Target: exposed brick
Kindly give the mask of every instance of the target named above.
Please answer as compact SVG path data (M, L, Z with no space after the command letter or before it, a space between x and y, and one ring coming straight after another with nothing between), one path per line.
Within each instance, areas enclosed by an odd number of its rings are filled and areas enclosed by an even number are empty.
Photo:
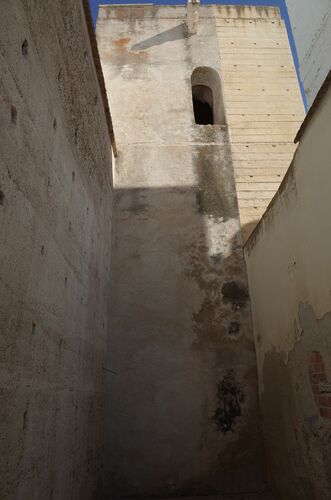
M315 394L319 395L320 393L320 391L319 384L312 384L311 386L314 394Z
M321 361L322 357L320 353L316 351L314 351L310 354L309 361L311 363L317 363Z
M331 393L325 392L327 393L322 392L323 383L327 382L325 367L322 356L319 352L314 351L310 355L308 361L308 369L311 386L315 401L320 413L321 417L331 419Z
M328 409L326 408L320 408L320 416L324 418L327 418L328 414Z
M316 373L310 374L310 379L312 383L317 384L320 382L326 382L327 380L325 372L323 373Z
M319 405L321 407L328 407L329 405L329 397L326 395L320 395L318 399Z

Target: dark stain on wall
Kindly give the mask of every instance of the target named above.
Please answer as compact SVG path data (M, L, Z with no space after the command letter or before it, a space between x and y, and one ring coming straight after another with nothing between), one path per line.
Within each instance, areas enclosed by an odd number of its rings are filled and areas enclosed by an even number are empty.
M228 331L229 335L231 335L236 336L240 334L240 323L236 321L234 321L230 323L229 329Z
M197 191L196 198L197 206L200 213L212 216L216 218L221 218L225 221L237 216L235 203L233 203L232 188L230 180L226 178L225 172L219 168L219 147L208 146L196 146L194 159L199 179L199 187ZM203 128L209 128L207 125Z
M223 302L227 304L231 304L233 309L235 310L243 308L246 304L249 298L247 288L244 286L234 281L223 283L222 290L222 298Z
M217 391L218 405L215 412L214 419L215 422L219 431L221 431L225 434L230 431L233 431L233 426L237 418L242 415L241 406L245 399L243 391L238 386L235 380L234 370L228 368L222 380L218 385Z

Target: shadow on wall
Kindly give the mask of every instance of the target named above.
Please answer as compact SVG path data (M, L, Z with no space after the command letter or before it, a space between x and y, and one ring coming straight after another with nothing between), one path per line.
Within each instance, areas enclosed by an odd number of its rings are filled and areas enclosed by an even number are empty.
M183 39L193 36L187 33L187 23L182 23L176 26L161 33L131 46L130 50L135 51L139 51L148 49L154 46L161 45L165 43Z
M113 230L111 339L107 368L117 374L107 373L108 391L106 420L112 423L106 430L106 493L114 497L150 496L161 497L252 492L264 487L264 477L257 386L255 351L251 331L250 307L238 216L238 210L230 153L220 168L220 145L216 145L211 127L201 127L199 144L192 146L192 158L198 181L196 186L155 188L115 189Z

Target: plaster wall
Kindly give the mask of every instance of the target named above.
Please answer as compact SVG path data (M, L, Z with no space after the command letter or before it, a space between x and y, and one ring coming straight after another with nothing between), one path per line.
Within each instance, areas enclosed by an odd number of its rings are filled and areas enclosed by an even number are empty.
M97 37L116 133L119 154L114 171L114 209L111 308L111 324L112 334L107 353L107 397L105 443L105 493L112 497L162 497L258 491L264 487L263 459L257 394L256 363L251 327L251 320L230 143L226 126L197 126L194 121L191 88L191 74L197 66L209 66L221 75L215 17L213 7L201 6L198 35L186 35L186 7L120 6L101 6L97 26Z
M309 106L311 106L331 67L330 61L331 45L331 0L320 0L313 2L309 0L286 0L287 9L289 14L299 59L300 67L300 72Z
M285 25L278 8L245 6L228 6L214 5L214 11L219 48L225 102L227 113L235 178L243 236L246 240L262 216L278 188L284 176L296 148L293 140L305 114Z
M0 235L0 427L1 443L0 466L0 499L5 500L47 500L95 500L100 498L103 441L104 375L103 364L108 323L107 318L110 252L111 204L111 156L109 135L82 3L75 0L27 1L2 2L0 21Z
M331 461L330 446L331 424L331 344L330 340L331 312L330 296L331 282L330 192L331 187L329 158L331 154L329 131L331 116L331 91L329 78L314 112L308 118L300 135L300 144L285 178L271 205L245 246L258 366L261 404L267 456L271 474L283 498L314 500L331 497Z

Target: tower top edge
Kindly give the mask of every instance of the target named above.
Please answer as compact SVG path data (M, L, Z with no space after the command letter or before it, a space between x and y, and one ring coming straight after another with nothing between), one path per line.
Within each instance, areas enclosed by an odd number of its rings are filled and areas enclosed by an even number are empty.
M150 17L148 15L161 17L166 16L167 18L170 13L182 15L186 10L186 4L170 5L156 5L152 3L146 3L136 4L125 3L121 4L100 4L99 18L111 18L112 11L117 18L120 12L125 18L126 14L129 18L133 13L136 15ZM200 7L201 11L209 11L213 9L216 17L227 19L246 19L281 20L281 15L279 7L275 6L232 5L232 4L225 5L215 4L202 4Z

